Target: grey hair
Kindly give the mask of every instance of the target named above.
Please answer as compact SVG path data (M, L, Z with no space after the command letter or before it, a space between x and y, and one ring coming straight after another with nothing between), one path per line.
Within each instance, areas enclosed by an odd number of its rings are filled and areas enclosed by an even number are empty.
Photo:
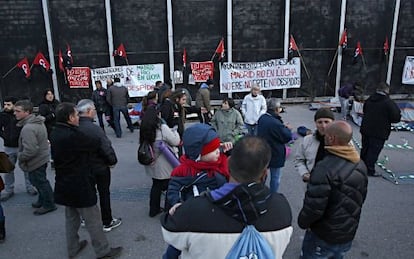
M79 114L84 114L88 112L88 110L93 109L95 106L93 101L89 99L83 99L79 101L76 107L77 111L78 109Z
M270 98L267 102L267 109L270 110L276 110L276 108L280 108L281 106L281 100L277 98Z

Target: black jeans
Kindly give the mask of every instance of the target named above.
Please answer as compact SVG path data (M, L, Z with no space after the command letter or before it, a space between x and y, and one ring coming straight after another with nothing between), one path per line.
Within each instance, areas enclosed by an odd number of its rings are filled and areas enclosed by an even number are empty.
M34 170L29 172L29 179L31 183L35 186L39 193L37 202L44 208L46 209L50 209L55 207L53 190L52 189L50 184L46 176L46 172L47 164L45 164Z
M150 195L150 210L149 214L151 215L155 215L159 213L161 209L160 210L161 197L162 191L166 191L168 187L169 179L163 179L161 180L152 178L153 183L151 188ZM166 207L168 207L167 204Z
M104 170L96 171L94 174L97 188L99 195L100 208L101 212L102 221L104 225L108 225L111 223L112 219L110 196L110 189L111 175L110 170L111 169L107 168Z
M378 158L379 155L384 145L385 141L385 140L373 137L365 136L367 135L362 135L362 144L361 155L360 153L361 158L364 162L367 168L368 174L375 174L375 163L377 162Z

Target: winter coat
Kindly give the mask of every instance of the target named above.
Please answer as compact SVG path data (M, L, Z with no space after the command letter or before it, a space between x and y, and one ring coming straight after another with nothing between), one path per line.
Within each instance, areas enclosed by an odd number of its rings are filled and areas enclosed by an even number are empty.
M57 123L55 129L51 135L51 145L52 157L54 160L56 174L55 179L54 197L57 204L77 208L84 208L94 206L97 202L97 198L95 186L95 178L93 174L92 165L90 160L94 153L99 153L100 139L95 136L88 136L79 131L78 127L63 123Z
M242 134L244 125L242 117L240 113L234 108L229 108L231 109L225 110L221 109L216 111L210 123L212 127L216 130L219 137L222 142L235 142L235 137Z
M293 162L296 169L298 173L302 176L307 173L310 173L313 168L315 164L316 155L320 144L315 135L316 134L311 134L313 135L309 135L305 136L299 145L295 154Z
M128 90L126 87L119 83L114 83L114 85L110 87L107 91L107 95L106 99L109 104L114 107L127 107L129 96Z
M172 128L176 126L178 127L178 132L180 137L182 137L184 131L184 127L185 117L186 113L200 113L200 108L197 108L193 106L189 107L182 107L181 105L174 103L169 99L167 98L162 104L160 108L161 116L166 122L169 127Z
M281 117L274 112L269 110L269 111L261 116L258 121L258 136L264 138L271 148L271 159L269 165L270 168L280 168L284 166L286 157L286 150L285 145L292 139L292 135L291 130L286 127L281 119Z
M60 102L54 99L53 101L43 100L39 105L39 114L45 118L45 122L44 122L47 129L48 136L50 136L50 134L56 122L55 110L59 103Z
M209 113L211 109L210 100L210 92L209 87L206 83L202 83L199 89L196 94L196 107L200 108L203 107L205 107Z
M23 119L17 122L17 126L22 128L19 139L18 157L19 163L20 168L25 172L30 172L40 167L45 164L49 161L49 148L48 137L46 128L44 124L45 118L39 115L39 116L32 114Z
M399 108L397 104L389 98L387 94L377 92L368 98L365 102L363 106L363 116L362 123L360 129L361 134L369 137L373 137L384 140L387 140L390 134L391 130L391 123L395 123L400 122L401 117L401 113Z
M18 147L18 141L21 130L21 127L17 127L17 121L13 113L14 112L8 112L4 111L0 113L0 136L3 140L4 146L7 147Z
M108 111L109 107L109 106L106 100L107 96L107 89L103 88L99 89L97 89L93 91L92 95L92 99L95 105L96 109L97 112L101 113L105 113Z
M253 125L257 124L259 118L262 114L266 113L267 107L265 98L261 95L260 94L255 97L253 97L251 93L247 95L246 95L243 100L241 110L244 117L244 121L246 124Z
M160 150L157 144L157 142L162 140L172 151L174 146L178 146L180 142L180 137L177 131L171 129L165 124L160 124L160 129L156 129L156 135L155 142L153 146L156 159L155 163L152 165L144 166L146 174L152 178L157 179L170 179L173 168L172 166L165 157Z
M306 229L310 228L319 238L331 244L342 244L353 240L357 230L361 213L362 205L366 197L368 180L366 166L360 159L358 153L352 145L347 146L327 146L325 147L328 152L324 159L317 163L312 171L305 196L303 207L298 216L298 223L301 228Z
M108 167L117 164L117 157L115 152L111 144L111 142L105 134L103 130L97 125L93 123L93 119L86 117L81 116L79 119L79 125L78 130L84 134L93 138L96 137L100 140L100 145L97 153L92 153L90 157L90 163L94 172L94 173L105 172Z
M269 189L262 184L241 184L228 191L228 186L224 186L216 191L222 194L217 199L213 198L213 191L186 201L177 209L173 215L166 213L161 217L162 233L165 241L182 251L181 259L196 258L200 259L225 258L247 224L253 224L260 233L268 242L274 253L276 259L281 259L291 237L293 229L291 225L292 217L290 207L285 197L278 193L270 193Z

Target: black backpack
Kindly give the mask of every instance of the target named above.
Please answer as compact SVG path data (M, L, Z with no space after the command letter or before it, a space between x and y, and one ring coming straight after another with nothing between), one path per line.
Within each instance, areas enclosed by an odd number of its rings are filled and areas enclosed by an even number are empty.
M145 165L150 165L154 163L156 158L155 157L154 151L152 145L147 141L145 140L141 143L140 143L137 154L137 157L140 164Z

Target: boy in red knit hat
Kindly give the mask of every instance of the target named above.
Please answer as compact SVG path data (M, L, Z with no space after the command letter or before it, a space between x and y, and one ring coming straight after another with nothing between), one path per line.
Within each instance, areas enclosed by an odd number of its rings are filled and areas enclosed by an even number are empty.
M185 154L180 157L180 165L172 171L167 193L167 203L173 207L168 211L171 215L175 212L176 208L180 206L182 202L192 197L199 196L203 191L219 188L229 180L229 174L227 157L224 153L232 148L232 142L221 143L214 128L206 124L198 123L184 130L183 139L183 143ZM181 252L170 245L162 258L177 258ZM219 151L221 146L223 146L223 152Z

